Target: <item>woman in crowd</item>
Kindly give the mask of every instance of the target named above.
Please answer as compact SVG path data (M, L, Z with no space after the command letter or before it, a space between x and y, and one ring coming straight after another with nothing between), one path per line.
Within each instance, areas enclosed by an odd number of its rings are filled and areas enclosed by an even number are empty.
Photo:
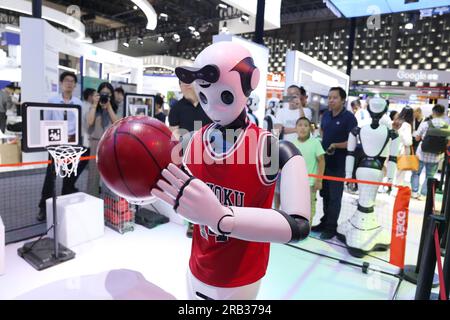
M115 101L114 90L111 84L107 82L103 82L99 86L97 91L100 95L98 104L91 107L87 115L87 130L89 134L90 151L92 155L96 155L99 141L106 129L120 118L117 115L118 106ZM99 190L100 178L96 163L95 161L90 161L89 166L88 191L90 195L99 196Z
M407 106L402 109L400 113L395 116L393 123L393 128L397 130L400 138L399 156L402 155L411 155L412 144L413 120L414 122L413 110L411 107ZM406 185L406 181L405 176L408 171L406 170L398 170L396 176L396 185Z

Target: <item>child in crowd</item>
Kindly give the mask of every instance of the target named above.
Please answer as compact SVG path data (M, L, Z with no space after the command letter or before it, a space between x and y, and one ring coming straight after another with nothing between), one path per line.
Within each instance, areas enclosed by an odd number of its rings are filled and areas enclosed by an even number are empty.
M312 126L311 123L306 117L302 117L297 120L296 126L298 138L294 141L294 145L298 148L305 160L307 168L308 174L315 174L321 176L323 176L325 168L325 160L324 156L325 152L319 140L311 135ZM311 226L315 213L315 209L316 195L317 191L322 189L322 179L310 177L311 203Z

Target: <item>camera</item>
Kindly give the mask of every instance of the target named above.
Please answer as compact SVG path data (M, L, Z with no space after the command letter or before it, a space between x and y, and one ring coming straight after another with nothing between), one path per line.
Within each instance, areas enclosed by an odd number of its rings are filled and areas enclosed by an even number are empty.
M109 102L110 98L109 94L105 93L101 94L100 93L100 98L99 100L100 104L105 104Z

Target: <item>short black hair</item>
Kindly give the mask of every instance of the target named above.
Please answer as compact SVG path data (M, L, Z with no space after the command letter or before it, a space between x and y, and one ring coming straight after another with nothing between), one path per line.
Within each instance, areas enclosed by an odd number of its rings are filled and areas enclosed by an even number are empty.
M345 90L343 88L338 86L339 87L331 87L329 91L329 92L334 91L338 91L340 96L342 100L346 100L347 94Z
M14 83L10 82L12 83L8 83L10 84L6 85L5 89L6 88L14 90L16 89L16 85L15 87Z
M64 71L63 74L62 72L59 78L60 82L63 82L65 78L69 76L73 78L76 84L78 81L76 74L72 72L68 71Z
M444 114L445 112L445 108L444 106L440 104L436 104L432 109L432 112L435 113L440 116Z
M85 100L86 101L89 97L90 96L96 92L96 90L91 88L86 88L83 92L83 100Z
M308 123L310 127L312 123L308 118L304 117L299 117L301 118L297 119L296 123L296 127L299 123L299 122L303 120L308 122Z
M123 88L122 87L118 87L114 89L114 92L120 93L125 96L125 92Z
M291 84L288 88L288 89L293 88L297 89L300 93L302 96L306 96L306 91L303 86L298 86L294 84L292 86Z
M156 95L154 100L155 102L155 106L158 105L163 106L164 102L163 98L159 95Z

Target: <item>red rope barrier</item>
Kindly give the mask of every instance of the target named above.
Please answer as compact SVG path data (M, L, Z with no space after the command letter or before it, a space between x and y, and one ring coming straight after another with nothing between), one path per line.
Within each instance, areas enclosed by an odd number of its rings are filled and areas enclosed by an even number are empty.
M308 177L318 178L326 180L353 183L362 183L372 185L391 187L399 187L396 185L391 184L393 183L387 183L379 182L364 180L351 179L329 176L321 176L313 174L309 174ZM0 167L13 167L33 165L46 164L53 162L50 160L46 161L34 162L21 163L9 164L0 164ZM89 160L93 160L96 159L96 156L85 156L80 158L81 161Z
M438 268L439 279L440 285L440 299L447 301L443 271L441 257L440 244L439 239L438 228L436 228L434 234L435 247L436 253L436 257Z
M47 161L28 162L23 163L5 164L0 164L0 168L3 167L14 167L29 166L34 165L49 164L53 162L52 160L45 160ZM97 159L96 158L96 156L85 156L80 158L80 161L91 160Z

